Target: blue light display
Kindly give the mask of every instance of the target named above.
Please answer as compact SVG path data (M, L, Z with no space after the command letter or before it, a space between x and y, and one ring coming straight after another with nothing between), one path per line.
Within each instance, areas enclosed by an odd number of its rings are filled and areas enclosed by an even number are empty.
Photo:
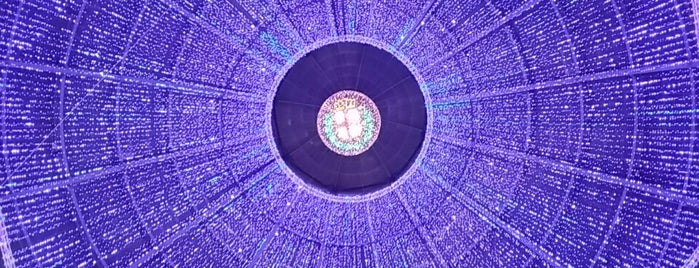
M0 5L0 87L2 91L2 162L0 170L0 246L3 267L576 267L695 267L699 262L699 106L699 2L692 0L431 0L427 1L311 0L290 1L122 0L3 0ZM402 184L369 198L343 201L312 194L289 177L269 135L269 102L281 74L312 46L344 38L381 44L418 74L431 117L424 152Z

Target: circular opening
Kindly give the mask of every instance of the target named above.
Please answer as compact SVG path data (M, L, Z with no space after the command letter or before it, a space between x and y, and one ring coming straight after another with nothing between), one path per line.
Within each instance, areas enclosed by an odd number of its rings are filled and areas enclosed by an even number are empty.
M365 95L357 91L348 90L344 90L336 93L327 98L320 108L317 119L317 129L322 141L329 149L338 154L346 156L351 156L358 155L365 152L374 144L379 134L381 126L381 117L378 109L372 100Z
M274 89L266 110L269 115L268 138L275 148L273 152L282 169L300 186L317 196L336 201L349 202L372 199L396 188L415 171L415 163L424 156L424 142L428 137L430 117L427 108L429 102L420 87L420 78L412 72L406 60L391 53L388 45L372 40L346 40L341 38L336 41L325 41L312 45L282 68L273 85Z

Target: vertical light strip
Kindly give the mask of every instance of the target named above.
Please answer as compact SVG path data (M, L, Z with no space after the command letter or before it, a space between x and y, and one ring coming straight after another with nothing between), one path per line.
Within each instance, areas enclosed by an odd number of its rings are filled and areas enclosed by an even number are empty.
M15 268L15 262L12 251L10 246L10 242L9 237L7 233L6 228L4 223L5 217L0 209L0 251L2 254L2 259L4 267L11 268Z

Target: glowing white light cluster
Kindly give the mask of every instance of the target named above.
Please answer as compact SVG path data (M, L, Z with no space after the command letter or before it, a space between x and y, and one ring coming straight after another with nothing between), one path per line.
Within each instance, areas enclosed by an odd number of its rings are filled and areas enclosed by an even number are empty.
M371 99L365 95L359 92L350 90L345 90L336 93L329 97L323 104L318 114L317 123L318 132L324 144L333 151L341 155L350 156L361 154L370 148L377 139L381 125L380 116L378 109Z

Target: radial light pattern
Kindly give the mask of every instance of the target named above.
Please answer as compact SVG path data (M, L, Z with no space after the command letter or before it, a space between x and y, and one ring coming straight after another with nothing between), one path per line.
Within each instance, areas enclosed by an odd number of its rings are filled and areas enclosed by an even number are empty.
M363 153L371 147L378 137L381 127L381 117L378 109L371 99L360 92L351 90L344 90L336 93L331 96L323 103L318 114L317 125L319 134L324 144L334 152L347 156L353 156Z
M667 267L696 266L699 256L699 141L697 133L699 86L698 3L694 0L288 0L147 0L0 0L0 68L2 155L0 174L0 248L3 267ZM398 58L410 61L428 101L430 137L410 176L377 198L343 203L314 195L288 178L265 133L271 113L265 108L277 74L311 45L340 36L377 41ZM381 112L384 119L402 110L392 110ZM386 100L371 96L377 105Z

